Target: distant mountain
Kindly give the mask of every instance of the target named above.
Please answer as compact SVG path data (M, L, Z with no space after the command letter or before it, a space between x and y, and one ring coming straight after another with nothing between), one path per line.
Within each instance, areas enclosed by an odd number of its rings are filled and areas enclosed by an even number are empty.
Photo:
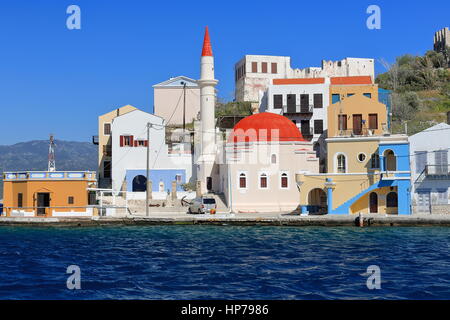
M48 152L49 144L48 140L38 140L34 141L24 142L12 145L0 146L0 173L17 170L30 171L34 170L39 171L47 170L48 166ZM77 142L56 140L55 156L56 160L56 169L61 171L68 170L88 170L97 171L97 146L87 142ZM0 182L0 199L3 199L3 187L1 179Z

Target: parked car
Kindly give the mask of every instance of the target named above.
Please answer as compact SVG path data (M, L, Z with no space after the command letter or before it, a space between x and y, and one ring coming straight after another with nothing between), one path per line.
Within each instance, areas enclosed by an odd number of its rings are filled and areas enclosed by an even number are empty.
M217 206L215 199L212 197L202 196L204 197L199 197L192 200L190 204L189 203L188 213L192 214L195 213L202 214L209 213L213 214L216 212Z

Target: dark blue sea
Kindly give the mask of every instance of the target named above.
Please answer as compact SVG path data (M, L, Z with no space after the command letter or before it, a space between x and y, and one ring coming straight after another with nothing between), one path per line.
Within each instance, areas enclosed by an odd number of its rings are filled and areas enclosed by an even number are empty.
M450 228L325 228L205 226L150 226L142 227L66 228L0 228L0 299L450 299ZM68 265L80 266L81 290L67 290L66 281L69 276L66 272ZM366 270L369 265L380 266L381 289L369 290L366 285L367 277Z

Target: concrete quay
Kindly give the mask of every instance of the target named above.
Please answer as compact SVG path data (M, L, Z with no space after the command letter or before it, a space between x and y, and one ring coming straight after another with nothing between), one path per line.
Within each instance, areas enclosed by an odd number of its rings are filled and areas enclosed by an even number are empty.
M248 226L320 226L329 227L352 226L359 226L359 217L356 215L334 215L312 216L301 216L297 214L281 213L240 213L234 214L220 213L213 215L206 214L202 215L194 215L177 212L153 212L147 217L143 214L138 214L121 217L63 218L46 218L0 217L0 226L11 226L76 227L117 226L164 225L212 225L225 226L229 225ZM441 226L450 227L450 214L442 215L429 215L393 216L374 214L372 215L363 215L363 227L370 227L427 226Z

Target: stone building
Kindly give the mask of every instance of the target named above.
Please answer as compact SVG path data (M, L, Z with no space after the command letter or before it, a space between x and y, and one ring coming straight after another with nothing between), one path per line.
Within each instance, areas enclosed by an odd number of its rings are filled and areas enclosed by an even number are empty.
M333 77L364 76L370 76L373 83L375 75L373 59L353 58L346 58L336 62L323 60L321 67L311 67L303 69L293 69L291 66L291 57L285 56L245 55L242 59L235 64L235 97L236 101L246 101L260 103L267 88L271 84L273 79L310 78Z
M450 44L450 31L448 27L446 27L436 32L434 36L434 51L438 52L443 53L446 58L449 65L448 65L450 68L450 57L448 53L449 52Z

